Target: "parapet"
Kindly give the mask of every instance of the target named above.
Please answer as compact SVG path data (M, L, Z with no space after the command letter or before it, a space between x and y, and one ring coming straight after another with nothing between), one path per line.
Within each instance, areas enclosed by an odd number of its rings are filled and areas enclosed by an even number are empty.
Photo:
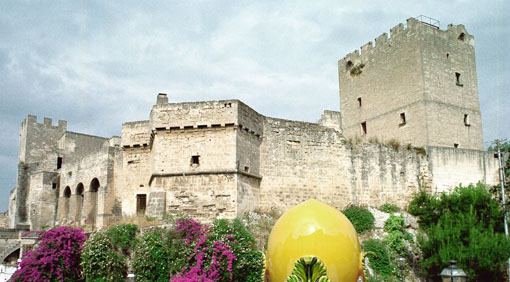
M322 115L320 121L319 119L318 124L323 126L325 127L332 128L340 132L342 132L341 127L341 113L337 111L325 110Z
M157 97L157 103L156 103L157 105L168 104L168 99L167 94L163 93L159 93Z
M67 128L67 121L63 120L58 120L58 122L56 126L52 126L52 118L43 117L43 123L38 123L37 120L38 120L37 116L32 115L28 115L26 119L23 121L22 126L27 125L34 125L43 126L44 128L53 129L61 129L66 130Z
M440 30L438 27L414 18L409 18L406 22L406 27L402 22L390 29L390 38L387 33L383 33L374 40L375 46L371 41L360 47L360 50L356 50L348 54L339 61L339 65L345 65L351 62L349 65L357 65L369 61L374 57L377 56L377 53L385 50L393 45L402 44L399 39L414 36L420 36L424 35L441 36L445 38L458 40L474 46L474 39L472 35L468 34L463 24L456 25L450 24L446 30ZM340 71L346 71L350 68L339 68Z

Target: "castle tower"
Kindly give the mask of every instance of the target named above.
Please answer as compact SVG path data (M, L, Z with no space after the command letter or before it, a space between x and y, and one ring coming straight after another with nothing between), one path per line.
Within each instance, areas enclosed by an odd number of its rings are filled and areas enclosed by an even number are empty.
M474 37L468 33L463 25L449 25L447 30L441 30L436 26L411 18L407 22L407 29L401 23L390 30L390 39L385 32L375 40L375 46L370 42L361 47L361 54L358 50L349 54L338 62L340 95L343 132L347 138L361 137L365 139L376 138L382 141L394 138L405 144L410 143L416 146L441 146L483 150L482 128L478 92L474 50Z

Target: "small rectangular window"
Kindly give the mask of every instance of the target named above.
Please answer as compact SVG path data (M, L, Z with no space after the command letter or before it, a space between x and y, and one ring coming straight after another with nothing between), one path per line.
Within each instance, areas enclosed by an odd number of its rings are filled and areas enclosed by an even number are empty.
M367 133L367 131L366 122L363 122L359 125L361 125L361 133L362 135L366 135Z
M193 155L191 158L191 165L195 165L198 166L199 164L199 155Z
M145 215L146 205L146 194L139 194L135 196L137 197L137 199L136 203L136 207L137 215Z
M464 114L464 125L466 126L470 126L469 115L470 114Z
M456 81L456 85L461 86L463 86L461 78L461 74L457 72L455 73Z
M405 113L400 113L400 126L405 125L406 123L406 117Z
M62 157L57 157L57 169L60 169L62 166L62 161L63 161Z
M454 143L454 148L458 148L459 146L459 144L458 143Z
M358 106L359 107L363 106L362 105L362 98L360 97L357 98Z

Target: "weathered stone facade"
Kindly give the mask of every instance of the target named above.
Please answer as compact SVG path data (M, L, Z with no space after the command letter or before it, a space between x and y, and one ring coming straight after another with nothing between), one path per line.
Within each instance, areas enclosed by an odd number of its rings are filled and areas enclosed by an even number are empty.
M375 46L370 42L361 47L361 54L358 50L349 54L338 62L341 107L343 118L343 129L347 138L377 138L381 140L388 140L392 138L418 146L441 146L483 150L482 126L479 102L474 49L474 37L468 33L463 25L449 25L446 31L423 23L416 19L409 18L406 29L401 23L390 30L390 39L385 32L375 40Z
M466 184L479 181L494 185L497 181L497 162L490 153L481 151L481 130L474 64L474 59L456 58L456 52L451 51L450 59L466 77L464 86L449 86L446 77L450 69L438 74L433 72L445 64L443 54L432 54L425 59L424 53L435 51L422 46L430 43L426 38L438 36L438 45L451 41L455 49L472 51L472 38L462 26L452 26L446 31L440 31L408 19L408 27L398 26L392 30L392 39L378 38L376 47L363 47L362 55L350 54L339 62L341 102L344 113L325 111L318 124L265 117L238 100L232 100L180 103L169 103L166 94L159 94L148 120L123 123L121 137L102 138L67 131L65 121L59 121L56 127L46 117L41 125L33 115L22 122L17 186L10 198L10 226L27 225L34 229L72 221L97 227L124 216L139 214L161 218L167 213L182 212L203 220L211 220L218 217L232 218L254 209L282 211L312 197L341 209L349 204L377 206L390 202L405 208L413 195L420 189L443 192L460 183ZM369 136L395 137L403 141L425 146L425 153L410 146L392 146L377 142L357 144L346 139L342 130L350 134L359 129L359 118L374 124L385 125L380 128L369 126L375 133ZM459 133L445 133L439 118L427 112L435 109L451 116L469 111L471 125L460 128L471 132L465 136ZM391 128L393 115L405 110L409 118L405 126ZM351 76L350 71L343 69L349 60L356 66L365 63L361 74ZM364 98L362 109L355 108L359 95ZM434 87L449 93L444 101ZM460 31L464 32L464 41L459 43L456 35ZM459 148L447 148L459 141ZM393 65L386 62L390 59L395 60ZM377 79L376 72L384 72Z

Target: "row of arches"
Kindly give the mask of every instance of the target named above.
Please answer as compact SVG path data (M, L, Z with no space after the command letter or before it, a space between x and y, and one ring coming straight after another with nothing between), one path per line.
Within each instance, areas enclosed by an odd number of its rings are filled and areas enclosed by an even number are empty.
M73 221L79 223L85 223L88 225L95 226L95 224L97 213L97 193L101 184L97 178L93 178L88 186L87 191L81 181L74 190L74 195L70 186L65 186L62 197L61 213L60 219L63 221Z

